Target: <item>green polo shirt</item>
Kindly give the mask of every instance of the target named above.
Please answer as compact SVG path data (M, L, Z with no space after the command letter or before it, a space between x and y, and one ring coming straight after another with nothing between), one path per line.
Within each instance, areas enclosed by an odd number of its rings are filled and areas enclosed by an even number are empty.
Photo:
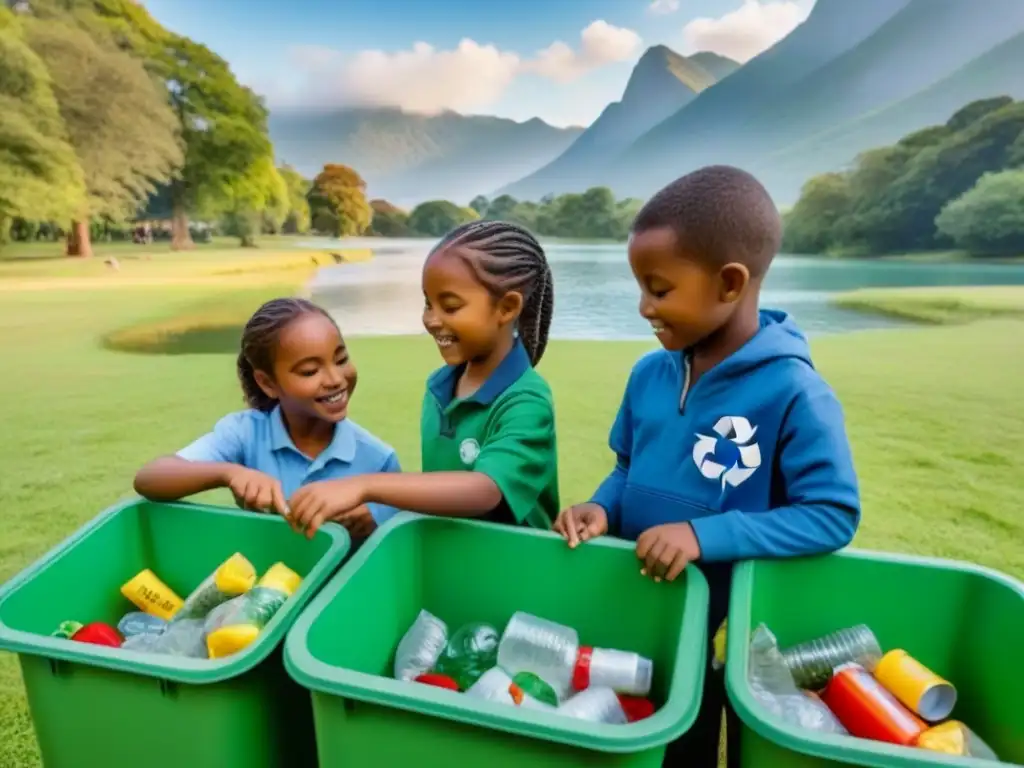
M421 418L422 471L476 471L485 474L495 482L504 497L501 505L482 519L550 529L559 511L557 463L553 401L549 386L533 368L525 348L518 342L483 385L469 397L454 400L455 388L463 367L447 366L434 372L428 379Z

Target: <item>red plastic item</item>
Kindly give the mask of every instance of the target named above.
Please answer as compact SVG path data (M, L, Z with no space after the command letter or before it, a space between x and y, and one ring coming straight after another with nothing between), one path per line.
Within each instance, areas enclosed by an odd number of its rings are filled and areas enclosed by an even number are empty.
M590 683L590 670L592 659L593 647L581 646L578 650L576 662L574 668L572 682L573 687L578 691L582 691L589 687Z
M905 746L912 746L919 736L928 726L908 710L865 669L857 663L839 666L822 696L823 701L852 735Z
M456 681L450 677L445 675L434 673L425 673L416 677L415 681L421 683L455 691L459 691L459 687Z
M649 699L621 694L617 694L620 703L627 717L628 722L634 722L644 719L653 715L655 711L654 705Z
M72 635L71 639L75 641L88 643L112 647L119 647L123 644L123 639L118 631L113 627L107 624L100 622L94 622L85 625Z

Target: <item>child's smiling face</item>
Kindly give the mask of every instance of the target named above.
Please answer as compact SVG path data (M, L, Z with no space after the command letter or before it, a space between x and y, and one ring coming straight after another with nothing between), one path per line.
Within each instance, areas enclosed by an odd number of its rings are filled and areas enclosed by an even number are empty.
M497 300L476 276L466 259L454 251L440 250L429 256L424 267L422 284L425 301L423 316L424 326L435 340L442 358L450 365L456 365L486 357L497 347L502 332L518 315L523 300L518 293L511 292Z
M334 323L322 314L309 312L298 317L281 330L273 357L273 370L270 375L263 371L255 371L257 382L267 395L277 399L286 413L303 415L335 423L346 418L348 405L357 381L357 374L341 335Z
M641 290L640 314L651 323L652 329L662 346L670 350L682 350L696 345L723 327L732 315L747 284L747 271L733 263L720 268L702 262L697 256L690 257L672 229L663 227L632 234L628 247L629 263Z

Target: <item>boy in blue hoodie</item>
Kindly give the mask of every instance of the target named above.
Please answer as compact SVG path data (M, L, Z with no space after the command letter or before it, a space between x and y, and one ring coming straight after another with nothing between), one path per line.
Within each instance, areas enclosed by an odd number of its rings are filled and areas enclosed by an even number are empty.
M860 519L859 492L840 403L811 362L806 338L784 312L758 309L761 284L781 241L781 220L767 190L749 173L727 166L706 166L671 183L645 204L633 223L628 250L630 266L641 289L640 311L664 349L644 355L633 367L609 440L618 462L588 502L563 510L554 526L572 546L607 533L635 541L643 573L657 581L675 579L691 561L702 570L711 586L709 639L726 617L733 562L745 559L791 557L831 552L850 543ZM722 708L727 705L722 676L708 669L700 716L689 732L668 748L664 765L716 766ZM738 765L738 739L729 738L729 765ZM735 725L726 727L731 738L738 734Z

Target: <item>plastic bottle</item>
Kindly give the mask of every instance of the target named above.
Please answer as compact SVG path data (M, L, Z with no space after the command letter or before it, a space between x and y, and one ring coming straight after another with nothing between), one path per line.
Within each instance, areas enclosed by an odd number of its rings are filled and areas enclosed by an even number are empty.
M496 665L499 636L497 630L488 624L473 622L463 626L450 636L442 652L437 659L434 666L436 672L450 677L458 683L460 690L465 690L472 686L482 674Z
M868 626L862 624L835 632L816 639L783 650L782 654L797 686L810 689L820 689L827 685L837 667L853 662L872 672L882 656L881 648L875 636Z
M547 682L554 690L560 701L564 701L569 695L579 647L577 632L573 629L524 612L516 612L507 624L498 647L497 662L500 667L513 675L523 672L531 672Z
M394 667L394 677L399 680L412 680L421 675L432 671L437 660L447 644L448 632L446 623L422 608L416 619L403 636L396 649Z
M239 599L236 609L226 616L221 627L208 635L206 640L210 658L221 658L237 652L247 646L256 639L263 628L300 585L301 577L282 563L278 562L270 567L256 585Z
M139 634L126 639L122 647L123 649L143 653L151 653L193 658L208 658L208 651L206 646L203 619L185 619L169 624L163 632L156 634Z
M653 664L651 660L636 653L610 649L585 647L579 649L572 679L573 686L578 692L592 686L607 686L619 693L642 697L650 692Z
M122 617L117 626L118 631L126 638L142 634L160 634L167 628L168 622L162 618L143 612L131 612Z
M578 719L594 722L609 724L626 724L628 719L620 701L614 691L606 686L593 686L578 693L558 707L557 713Z
M205 618L210 611L227 601L244 593L251 589L256 580L256 572L251 562L240 553L236 552L226 560L197 587L190 593L174 616L172 620L194 619Z
M488 701L494 701L514 705L515 702L510 692L512 681L508 674L499 667L494 667L482 674L473 685L465 691L465 695L470 697Z

